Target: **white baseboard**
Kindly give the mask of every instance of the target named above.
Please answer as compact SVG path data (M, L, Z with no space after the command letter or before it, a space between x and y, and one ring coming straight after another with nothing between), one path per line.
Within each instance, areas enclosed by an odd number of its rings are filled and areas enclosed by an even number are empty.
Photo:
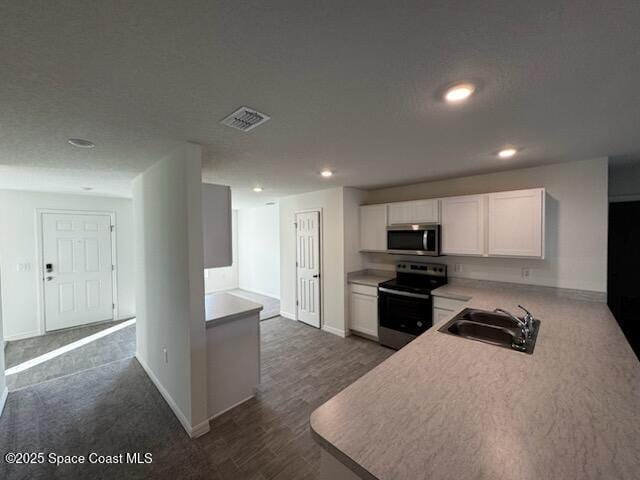
M0 416L2 415L6 402L8 395L8 387L5 387L4 390L0 396Z
M280 316L283 316L281 317L286 318L292 320L297 321L295 314L283 311L280 311Z
M245 398L225 409L209 417L208 421L210 421L220 416L236 407L253 398L256 396L255 393Z
M144 360L136 353L136 358L149 377L174 413L188 434L192 438L196 438L209 432L209 423L207 419L195 426L192 426L171 396L160 382Z
M327 325L323 325L321 329L327 332L341 337L344 338L347 336L347 333L343 330Z
M15 335L9 335L4 337L5 343L6 345L6 342L20 340L33 337L40 336L42 333L38 330L39 331L35 331L27 333Z
M239 285L238 289L247 291L248 292L257 294L268 297L273 298L280 300L280 296L276 296L271 293L269 293L251 288L247 288L240 286Z

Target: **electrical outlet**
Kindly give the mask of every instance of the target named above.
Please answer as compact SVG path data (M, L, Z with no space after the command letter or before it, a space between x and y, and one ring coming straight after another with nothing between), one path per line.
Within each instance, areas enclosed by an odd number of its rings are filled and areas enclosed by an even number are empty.
M529 278L531 273L530 270L531 269L524 267L526 268L522 268L521 274L522 278L526 278L525 279Z
M454 263L454 272L459 273L463 272L463 265L461 264L456 263L455 265Z
M164 362L167 364L168 364L168 352L166 348L163 349Z

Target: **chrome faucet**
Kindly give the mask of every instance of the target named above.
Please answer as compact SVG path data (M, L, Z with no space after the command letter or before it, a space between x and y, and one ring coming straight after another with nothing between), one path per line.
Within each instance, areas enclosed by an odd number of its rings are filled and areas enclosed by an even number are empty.
M524 320L527 325L527 328L530 334L533 332L533 324L534 318L532 314L524 307L522 305L518 305L519 308L525 312Z
M531 331L529 327L529 324L526 316L524 321L519 318L515 315L508 311L500 308L494 310L495 313L500 313L507 316L511 319L520 327L522 335L520 342L521 344L525 344L525 343L529 337Z

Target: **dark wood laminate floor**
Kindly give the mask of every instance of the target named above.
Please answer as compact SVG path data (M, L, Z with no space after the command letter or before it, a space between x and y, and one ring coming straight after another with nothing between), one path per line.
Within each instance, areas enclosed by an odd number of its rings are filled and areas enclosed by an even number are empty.
M18 373L9 374L6 378L9 391L14 391L32 385L79 372L88 369L135 356L135 325L131 325L55 357ZM8 342L5 352L5 367L9 369L47 353L53 352L72 343L116 326L121 325L124 321L116 321L85 326L54 332L44 335L21 340Z
M0 452L14 451L53 452L63 455L96 453L151 452L154 460L150 465L118 465L110 466L68 465L56 468L49 465L8 465L0 459L0 479L61 478L119 478L273 480L316 478L320 450L310 436L308 422L310 413L319 405L394 353L372 342L355 337L343 339L302 324L278 317L261 323L262 343L262 385L257 397L212 421L210 433L196 440L189 439L173 414L135 359L127 359L29 387L10 393L4 413L0 419Z

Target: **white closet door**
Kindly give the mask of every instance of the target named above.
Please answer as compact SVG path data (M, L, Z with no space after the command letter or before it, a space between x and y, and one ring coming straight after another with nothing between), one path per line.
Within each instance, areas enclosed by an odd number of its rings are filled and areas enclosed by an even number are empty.
M320 329L321 322L320 311L320 215L317 211L296 214L297 282L297 319Z

